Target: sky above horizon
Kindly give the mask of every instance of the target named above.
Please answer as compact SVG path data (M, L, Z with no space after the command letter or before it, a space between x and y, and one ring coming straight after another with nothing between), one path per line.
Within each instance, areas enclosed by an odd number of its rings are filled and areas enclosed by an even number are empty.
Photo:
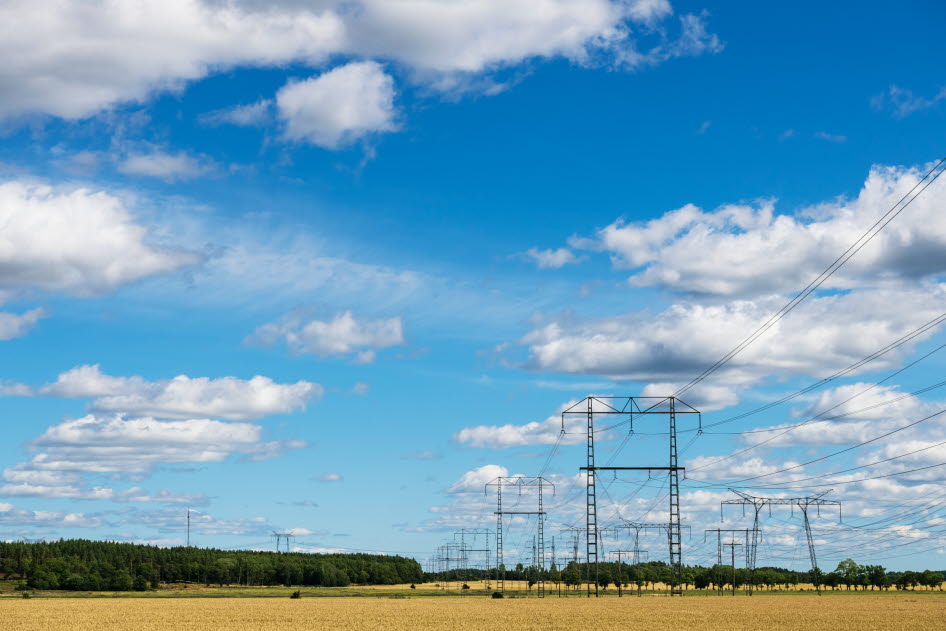
M232 1L14 2L0 6L6 33L0 43L0 328L0 538L90 538L182 545L190 506L192 543L203 546L273 548L272 531L292 532L297 549L379 551L426 559L459 528L493 528L495 496L483 487L496 476L543 475L555 484L546 532L569 550L567 525L583 525L584 428L561 423L561 410L587 396L668 396L723 356L827 267L945 156L946 79L941 62L946 5L913 1L880 11L862 3L726 3L588 0ZM718 513L732 486L757 495L829 494L843 504L843 522L827 510L814 524L823 570L849 556L894 567L945 567L946 429L942 317L946 309L946 178L939 179L801 305L731 362L682 396L702 413L703 433L682 418L683 512L693 531L684 550L685 563L714 563L717 547L703 541L703 528L744 527L742 512ZM598 497L603 524L666 520L664 476L602 475ZM598 458L637 467L667 453L665 428L646 418L597 435ZM765 516L759 564L808 569L799 515L784 509ZM530 555L535 519L509 518L506 558ZM847 368L906 336L898 347L783 403L755 411ZM666 559L663 538L642 535L651 559ZM626 534L606 539L605 550L630 546Z

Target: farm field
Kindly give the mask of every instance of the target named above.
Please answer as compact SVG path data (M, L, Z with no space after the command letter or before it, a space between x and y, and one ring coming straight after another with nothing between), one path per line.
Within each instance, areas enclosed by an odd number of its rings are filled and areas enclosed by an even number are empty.
M643 626L655 630L696 631L776 629L814 631L842 628L852 631L873 629L921 631L941 628L946 616L946 599L928 594L914 597L908 593L894 597L862 594L822 598L807 595L790 598L718 598L554 599L425 598L226 599L200 598L166 600L146 599L12 599L0 601L3 629L46 631L166 631L204 629L243 631L255 628L276 631L325 630L442 630L507 629L544 631Z
M356 585L345 587L225 586L207 586L199 584L178 584L164 585L159 589L140 592L41 590L29 590L31 597L43 599L64 598L172 599L177 598L287 598L297 590L305 598L414 598L425 597L471 599L484 599L490 595L495 582L467 581L468 589L461 589L461 583L417 583L413 589L407 584L383 585ZM915 590L898 591L895 587L882 591L863 590L825 589L823 597L867 596L888 597L946 597L942 585L938 590L919 587ZM761 597L793 596L800 597L811 595L815 586L808 584L800 584L792 588L757 588L755 595ZM529 590L525 581L507 580L505 592L508 598L537 599L535 588ZM547 599L582 599L586 593L584 584L578 590L566 589L564 585L560 589L548 583L546 590ZM15 588L19 581L0 581L0 600L22 599L23 594ZM686 598L718 598L717 592L713 590L687 589ZM658 583L655 589L644 589L640 594L645 597L665 597L668 587ZM599 591L599 598L618 598L618 590L612 586ZM623 595L631 599L639 596L635 586L624 589ZM737 597L745 597L744 586L737 589ZM727 588L724 596L731 594Z

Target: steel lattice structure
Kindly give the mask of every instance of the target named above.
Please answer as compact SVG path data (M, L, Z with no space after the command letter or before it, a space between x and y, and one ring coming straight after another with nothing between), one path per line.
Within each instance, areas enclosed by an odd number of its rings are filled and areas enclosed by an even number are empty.
M723 547L731 547L732 557L733 580L732 585L733 595L735 595L735 546L743 545L746 556L746 567L749 568L749 553L750 549L749 540L750 531L754 537L760 534L753 529L708 529L704 531L704 544L705 542L707 533L714 532L717 534L717 574L716 581L718 594L722 596L722 583L721 579L723 552ZM744 534L745 540L744 544L737 544L734 539L727 543L722 542L722 533L729 533L733 535L740 533ZM747 595L752 595L751 586L751 582L746 585Z
M754 508L753 536L750 544L749 561L750 584L754 585L754 574L756 562L759 533L759 518L761 510L766 506L776 506L784 506L799 507L802 513L809 551L812 570L812 577L818 594L821 595L820 578L808 512L809 507L815 506L820 517L820 506L837 506L841 521L841 505L838 501L822 499L832 490L827 490L813 496L790 498L777 498L753 496L734 489L728 489L739 497L738 499L726 500L722 501L720 508L721 522L723 518L723 507L727 505L742 505L744 511L746 506L750 506Z
M503 558L503 515L537 515L537 550L535 555L538 561L538 570L537 593L539 598L544 598L545 594L544 565L545 552L544 545L544 525L546 514L543 507L543 488L551 487L554 495L555 484L541 477L519 477L498 477L484 486L484 494L488 492L490 486L495 487L497 492L497 509L494 513L497 517L496 540L496 577L497 589L503 593L505 589L505 568ZM503 510L502 505L503 487L510 487L517 488L520 495L525 490L533 489L537 490L537 510Z
M676 414L697 414L698 430L701 430L701 416L699 411L673 396L667 397L588 397L576 403L562 412L562 432L565 432L566 416L580 415L587 418L587 465L579 469L586 472L586 530L587 597L591 596L592 564L594 568L595 597L598 595L598 582L599 530L597 522L596 472L606 470L668 471L669 480L669 508L668 537L672 578L671 595L682 595L682 549L680 517L679 473L685 469L678 465ZM594 444L594 415L627 416L631 434L635 415L659 415L668 417L669 431L669 466L601 467L595 465Z

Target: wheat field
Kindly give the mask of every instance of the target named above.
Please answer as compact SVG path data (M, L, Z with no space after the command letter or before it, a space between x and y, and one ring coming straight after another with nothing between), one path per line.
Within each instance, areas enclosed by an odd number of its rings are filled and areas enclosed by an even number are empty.
M0 602L0 625L4 630L57 631L252 631L349 630L354 631L533 630L538 631L623 628L639 625L653 631L720 631L774 629L781 631L833 630L862 631L879 629L912 631L941 630L946 619L946 598L857 595L826 598L803 596L788 598L670 598L566 600L508 599L504 600L449 598L429 599L353 598L285 599L51 599L11 600Z

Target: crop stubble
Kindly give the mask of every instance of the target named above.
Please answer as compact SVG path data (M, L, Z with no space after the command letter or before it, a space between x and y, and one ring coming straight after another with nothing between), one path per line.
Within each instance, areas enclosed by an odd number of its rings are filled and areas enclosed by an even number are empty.
M653 631L778 630L817 631L843 629L847 631L886 630L920 631L943 628L946 617L946 598L922 597L917 598L861 595L818 598L814 596L735 598L637 598L590 600L549 598L545 600L525 599L416 598L408 599L368 598L252 599L57 599L7 600L0 603L0 627L6 630L57 631L244 631L263 629L270 631L334 630L353 631L476 630L569 631L637 627Z

